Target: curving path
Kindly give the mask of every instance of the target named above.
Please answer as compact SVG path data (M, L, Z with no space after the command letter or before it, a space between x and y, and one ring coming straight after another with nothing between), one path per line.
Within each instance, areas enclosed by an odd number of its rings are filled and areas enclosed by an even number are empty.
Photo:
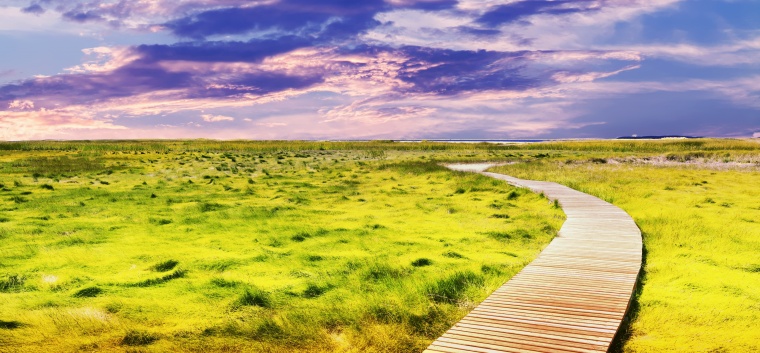
M640 231L630 216L619 208L598 198L555 183L524 180L500 174L484 172L491 164L461 164L447 166L455 170L477 172L487 176L503 180L515 186L525 187L559 201L567 218L555 239L544 249L536 259L491 295L428 347L424 353L447 352L606 352L622 322L634 290L642 259L642 241Z

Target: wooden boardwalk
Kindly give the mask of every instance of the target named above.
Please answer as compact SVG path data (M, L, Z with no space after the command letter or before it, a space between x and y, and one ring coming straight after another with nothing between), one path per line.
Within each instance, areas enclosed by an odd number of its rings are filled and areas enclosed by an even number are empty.
M606 352L622 322L633 293L642 260L642 243L640 231L630 216L618 207L592 196L555 183L524 180L500 174L482 172L488 165L450 165L452 169L476 172L545 194L548 198L558 200L567 218L557 236L541 253L538 257L428 347L426 353L449 352Z

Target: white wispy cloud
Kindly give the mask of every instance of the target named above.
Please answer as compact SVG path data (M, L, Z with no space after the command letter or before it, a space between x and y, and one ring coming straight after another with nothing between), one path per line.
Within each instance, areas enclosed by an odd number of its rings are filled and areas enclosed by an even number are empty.
M236 119L235 118L227 116L219 115L203 114L205 115L201 115L202 120L206 122L216 122L233 121Z

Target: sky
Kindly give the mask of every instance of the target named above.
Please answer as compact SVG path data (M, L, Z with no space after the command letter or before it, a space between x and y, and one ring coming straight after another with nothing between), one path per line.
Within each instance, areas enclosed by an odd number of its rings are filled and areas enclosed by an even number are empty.
M760 137L760 0L195 0L0 0L0 140L196 138L227 139L438 139L609 138L632 135L679 135L729 137Z

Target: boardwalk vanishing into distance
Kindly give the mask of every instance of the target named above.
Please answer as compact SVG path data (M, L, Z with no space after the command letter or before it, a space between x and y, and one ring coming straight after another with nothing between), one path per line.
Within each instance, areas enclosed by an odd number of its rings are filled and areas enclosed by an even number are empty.
M555 183L524 180L500 174L484 172L491 164L460 164L447 166L455 170L476 172L542 193L552 200L558 200L567 218L555 239L543 250L537 258L485 300L428 347L424 353L448 352L607 352L622 322L633 294L642 260L642 241L640 231L630 216L623 210L598 198Z

